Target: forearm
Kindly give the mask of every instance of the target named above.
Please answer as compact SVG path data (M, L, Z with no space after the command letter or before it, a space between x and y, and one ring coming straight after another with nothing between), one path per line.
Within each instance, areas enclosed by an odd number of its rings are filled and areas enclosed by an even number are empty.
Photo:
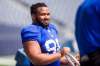
M33 55L29 56L30 58L30 59L34 65L46 65L51 63L59 59L60 59L61 55L60 53L48 54L44 54L42 53L35 56L31 56Z

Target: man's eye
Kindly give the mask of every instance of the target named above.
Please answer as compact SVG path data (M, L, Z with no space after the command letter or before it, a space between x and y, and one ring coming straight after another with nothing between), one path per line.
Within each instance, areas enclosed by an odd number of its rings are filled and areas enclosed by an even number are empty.
M50 15L50 13L46 14L49 15Z
M41 14L41 16L48 15L50 15L50 13L45 13Z
M41 16L44 16L46 14L41 14Z

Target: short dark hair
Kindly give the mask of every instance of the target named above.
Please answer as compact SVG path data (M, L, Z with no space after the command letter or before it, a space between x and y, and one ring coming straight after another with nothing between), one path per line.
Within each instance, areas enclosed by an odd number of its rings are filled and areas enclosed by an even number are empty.
M41 2L42 3L37 3L32 5L30 8L31 15L34 14L36 14L38 6L39 7L47 7L47 5L46 4Z

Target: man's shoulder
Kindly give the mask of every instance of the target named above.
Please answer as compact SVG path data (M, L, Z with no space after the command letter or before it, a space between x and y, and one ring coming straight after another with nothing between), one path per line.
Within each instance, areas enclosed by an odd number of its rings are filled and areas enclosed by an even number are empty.
M52 24L50 24L49 27L50 29L55 31L57 34L58 32L56 25Z
M56 29L56 26L53 24L49 24L49 27L52 29Z
M38 31L39 30L37 25L35 25L31 24L31 25L24 26L22 29L22 32L27 31Z

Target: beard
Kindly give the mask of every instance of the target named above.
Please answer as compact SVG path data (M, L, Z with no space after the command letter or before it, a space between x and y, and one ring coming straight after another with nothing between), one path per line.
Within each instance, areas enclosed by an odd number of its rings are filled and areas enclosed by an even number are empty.
M49 24L49 19L45 19L40 21L41 20L36 19L35 22L41 25L42 27L47 28L48 28Z

